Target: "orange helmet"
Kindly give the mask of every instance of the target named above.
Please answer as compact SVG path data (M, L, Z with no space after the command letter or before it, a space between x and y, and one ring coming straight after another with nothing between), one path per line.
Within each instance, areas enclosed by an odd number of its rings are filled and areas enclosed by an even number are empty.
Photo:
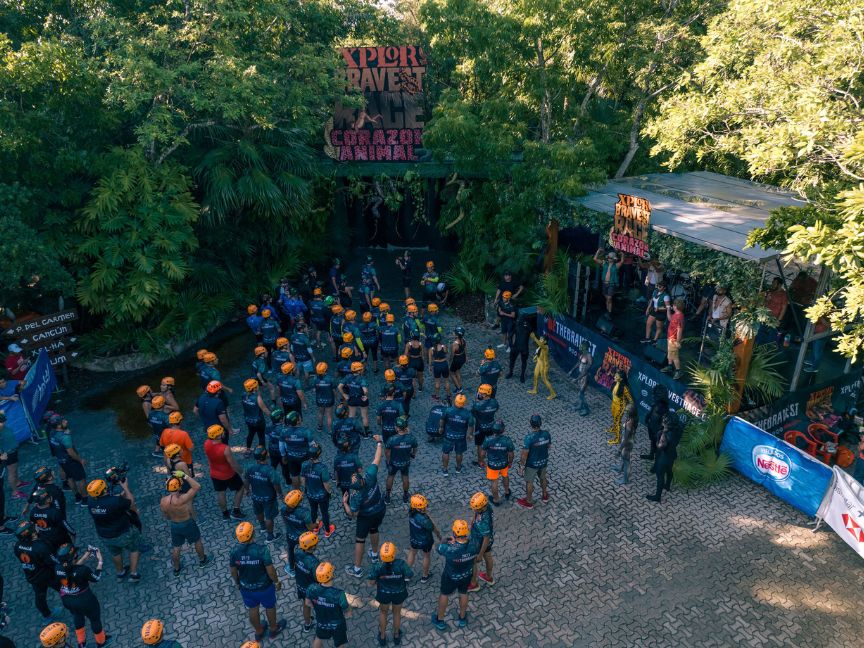
M324 375L326 374L328 370L328 366L326 362L318 362L315 369L316 370L316 374L320 375Z
M152 398L151 402L151 406L155 409L161 409L165 404L165 399L162 395L157 395Z
M351 363L351 369L352 373L358 373L363 371L364 367L363 363L358 361L356 361Z
M170 424L179 424L183 419L183 415L179 411L175 411L170 413L168 419Z
M285 347L288 346L289 342L288 338L283 337L279 337L276 341L275 346L280 349Z
M248 521L244 521L239 523L235 529L235 536L240 543L247 543L251 541L254 535L254 525Z
M348 331L345 331L342 336L342 341L347 344L351 344L354 340L354 337L352 333Z
M384 373L385 381L390 382L394 382L396 379L395 371L391 369L386 369Z
M377 307L381 305L381 300L379 297L375 297L371 299L371 304L373 307Z
M429 269L434 269L434 262L430 260L426 262L426 268Z
M250 304L247 308L247 312L249 315L253 315L257 313L258 309L257 305L253 304Z
M331 308L331 312L336 315L343 313L344 309L343 308L340 304L334 304Z
M107 484L105 480L101 479L95 479L87 484L86 491L90 497L98 497L105 493L107 489Z
M166 457L172 458L180 454L182 450L181 446L175 443L171 443L164 449L164 453Z
M356 317L356 311L350 309L346 311L345 310L344 318L348 321L354 321Z
M141 385L136 389L136 393L139 398L145 398L148 394L152 392L151 386L147 385Z
M215 380L208 382L206 389L208 393L215 394L222 390L222 384L218 381Z
M317 287L313 289L313 296L320 296L324 293L322 293L322 289L319 287Z
M484 509L488 504L488 500L485 494L481 492L476 492L470 499L469 503L471 508L476 511L480 511Z
M257 641L253 640L248 640L241 645L240 648L261 648L261 644Z
M291 508L295 508L300 505L303 498L302 490L294 489L287 493L284 497L284 501L285 505Z
M458 519L454 521L452 527L452 531L455 537L466 537L469 533L469 528L468 523L464 520Z
M495 351L495 350L491 348L487 348L484 352L484 358L488 360L494 360L496 356Z
M321 562L316 569L316 573L315 574L317 582L321 584L328 583L332 581L334 574L334 566L329 562Z
M463 408L467 401L467 397L463 394L457 394L454 399L454 403L455 407L459 408Z
M410 508L418 510L424 510L427 508L428 504L427 498L421 494L416 494L410 497Z
M349 347L345 347L341 349L340 355L343 359L347 359L352 357L354 355L354 351Z
M301 535L298 541L298 545L302 550L307 551L317 546L319 539L317 534L313 532L307 531Z
M168 376L162 378L161 383L162 384L173 386L175 385L175 379L172 377Z
M250 379L245 380L243 384L244 390L247 392L251 392L258 388L259 385L257 380L252 378L248 378Z
M417 314L419 311L418 312L418 307L414 304L410 304L407 308L407 313L413 315Z
M290 374L294 371L295 367L294 363L289 361L284 363L280 366L280 369L283 374Z
M393 314L391 313L387 313L385 317L385 322L389 324L389 323L393 323L395 322L395 318Z
M261 311L261 313L262 317L267 318L269 318L272 314L270 308L266 308Z
M391 542L386 542L381 545L379 554L381 562L388 563L392 562L395 560L397 553L397 549L395 544Z
M214 424L207 428L207 435L209 439L213 440L217 440L221 438L224 433L224 427L218 424Z
M410 298L406 298L405 302L404 302L406 306L408 306L416 304L416 300L414 298L408 297Z
M209 353L206 349L199 349L196 353L196 357L199 361L203 361L206 354Z
M203 360L205 363L209 363L217 361L217 356L215 353L211 352L206 352L204 355Z
M481 384L478 389L478 394L481 394L485 396L491 396L493 392L492 386L488 384Z
M372 314L371 311L367 311L362 314L362 321L365 323L371 322L372 318Z
M264 355L266 355L267 351L266 347L262 346L259 345L254 348L254 355L257 357Z
M382 302L379 307L379 311L385 313L390 311L390 306L387 302Z
M511 299L512 295L512 292L510 291L504 291L502 294L503 299L507 300Z
M403 354L398 357L398 364L401 366L406 366L410 363L409 362L408 356Z
M427 310L430 313L437 313L439 309L437 305L438 304L432 303L428 305Z
M43 648L61 648L66 645L66 641L68 634L68 629L66 625L60 622L56 622L48 625L40 632L39 639Z
M161 641L164 630L164 625L159 619L151 619L144 623L141 629L141 639L145 645L156 645Z

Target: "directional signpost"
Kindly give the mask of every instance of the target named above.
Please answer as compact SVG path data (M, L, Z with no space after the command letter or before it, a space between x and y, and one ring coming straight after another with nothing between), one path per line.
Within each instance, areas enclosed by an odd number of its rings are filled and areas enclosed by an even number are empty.
M78 319L77 311L73 309L67 309L62 311L17 323L7 328L3 333L6 337L26 350L36 353L43 348L48 352L51 364L55 366L62 366L64 383L68 382L66 363L77 356L77 352L70 351L69 347L76 341L76 337L69 337L73 332L72 323Z

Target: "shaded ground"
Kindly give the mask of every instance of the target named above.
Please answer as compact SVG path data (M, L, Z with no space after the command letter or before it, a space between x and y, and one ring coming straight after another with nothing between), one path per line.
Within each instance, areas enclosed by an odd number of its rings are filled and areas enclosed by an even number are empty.
M570 388L556 372L552 379L562 395L555 401L529 396L518 380L503 381L499 394L503 416L513 437L521 441L529 414L539 411L552 434L551 503L528 512L508 503L495 510L496 585L471 596L469 628L455 629L455 607L449 610L450 630L441 634L429 624L442 563L433 559L434 579L426 585L413 582L405 605L404 646L856 646L864 628L860 610L864 600L861 561L830 529L811 534L806 517L739 476L695 493L675 489L659 506L645 501L652 477L637 459L630 486L614 485L613 452L606 443L608 399L591 394L592 416L575 416ZM252 635L242 603L228 575L227 558L233 544L233 524L221 521L210 484L206 483L196 505L207 549L216 559L213 565L199 570L190 552L184 552L185 572L179 577L172 576L168 554L168 530L157 509L165 472L149 455L148 431L128 385L68 413L91 477L127 458L131 463L130 481L142 511L147 539L157 547L143 559L142 584L117 583L110 572L94 589L102 602L105 625L122 648L141 645L137 635L144 619L162 617L170 635L186 647L235 648ZM470 519L469 496L487 485L479 469L468 466L462 475L440 476L440 448L423 440L412 472L412 488L429 497L432 517L445 529L456 516ZM336 585L346 589L356 613L349 623L350 646L372 646L377 620L372 590L341 572L353 548L353 527L332 504L336 535L321 540L319 554L337 565ZM0 567L6 583L5 599L13 605L12 621L6 632L19 646L34 646L39 626L32 609L32 596L9 549L0 552ZM286 634L271 645L310 645L312 636L303 633L293 585L281 569L288 558L281 540L271 548L285 587L279 597L279 615L289 620ZM217 346L230 386L239 392L252 340L242 336ZM203 433L190 412L196 384L188 367L176 372L181 404L196 442L195 461L201 464ZM407 509L396 496L385 518L381 537L407 547ZM479 351L493 338L490 329L468 324L469 362L465 369L466 385L475 390ZM70 506L70 522L79 531L78 544L99 543L87 512ZM421 439L425 416L431 404L428 387L415 402L411 423ZM21 448L25 474L47 459L47 448ZM374 448L371 441L363 441L362 460L369 461ZM371 375L372 393L377 395L382 379ZM522 495L522 480L516 477L513 492ZM331 444L324 442L326 461L332 461ZM239 402L232 400L233 418L239 419ZM636 451L644 451L646 439L641 434Z

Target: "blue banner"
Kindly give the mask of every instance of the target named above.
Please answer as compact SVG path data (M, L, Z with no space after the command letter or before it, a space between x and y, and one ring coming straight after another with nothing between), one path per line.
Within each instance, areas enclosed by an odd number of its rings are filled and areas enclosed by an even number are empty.
M642 417L650 410L652 403L652 391L656 385L662 385L666 390L668 400L673 411L683 409L695 416L701 416L704 404L702 395L685 384L674 380L641 357L630 352L566 315L552 317L538 314L538 332L545 332L549 341L550 354L559 366L568 373L573 368L578 358L578 348L583 341L588 343L590 352L594 360L590 375L592 386L610 395L615 372L620 369L627 377L631 392L640 409Z
M733 417L727 424L720 450L731 458L733 467L744 476L763 486L772 493L809 516L815 515L831 482L832 472L828 466L786 442L775 437L738 417Z
M38 425L56 387L56 377L47 352L42 348L37 360L28 372L23 382L24 386L20 392L18 401L4 403L4 411L7 416L6 425L14 432L16 439L20 442L30 439L32 430Z

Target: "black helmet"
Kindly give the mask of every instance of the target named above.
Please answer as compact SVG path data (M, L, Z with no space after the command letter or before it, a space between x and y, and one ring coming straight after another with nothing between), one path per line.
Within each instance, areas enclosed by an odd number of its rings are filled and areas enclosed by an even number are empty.
M53 472L48 466L42 466L37 468L34 474L35 481L41 484L49 482L53 476Z
M542 423L542 419L540 415L539 414L535 414L530 417L530 426L535 427L539 428L540 427Z
M34 501L41 505L46 505L51 502L52 498L51 494L47 490L43 488L38 488L33 494Z
M253 458L257 461L261 461L266 459L268 454L267 450L263 445L259 445L254 448L253 454Z
M494 434L498 435L502 434L505 430L505 424L503 420L499 419L493 425L492 430Z
M316 458L320 457L322 453L322 449L320 445L316 442L312 441L309 445L308 453L309 452L309 457Z
M59 547L55 555L61 565L68 565L74 562L77 556L77 550L73 544L69 543L65 543Z
M460 337L464 337L465 333L465 330L463 326L456 326L454 330L455 334Z
M288 424L293 426L299 423L301 418L299 413L295 411L290 411L286 417L286 421Z
M408 427L408 418L405 416L399 416L396 420L395 424L398 429L404 429Z
M18 539L29 538L33 536L36 532L35 525L31 522L27 520L23 520L18 523L15 530L15 534Z
M344 403L340 403L336 408L335 411L337 418L347 418L349 411L348 407Z

